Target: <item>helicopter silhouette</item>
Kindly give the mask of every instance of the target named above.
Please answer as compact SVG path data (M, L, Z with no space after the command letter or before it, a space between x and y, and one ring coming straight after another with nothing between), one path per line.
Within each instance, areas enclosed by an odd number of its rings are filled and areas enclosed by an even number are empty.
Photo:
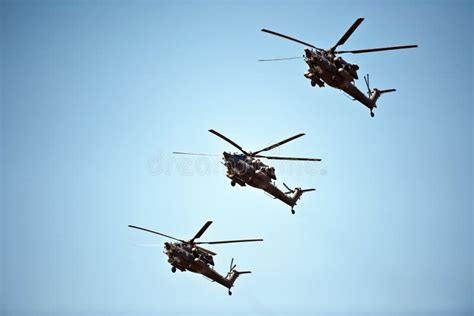
M235 243L263 241L263 239L223 240L225 241L212 241L208 242L196 241L196 239L200 238L213 222L208 220L193 238L187 241L170 236L156 231L141 227L132 225L128 225L128 227L144 231L172 239L178 242L164 242L165 253L168 257L168 261L172 267L171 270L174 274L178 270L183 272L188 271L200 274L228 288L228 294L232 295L231 289L239 276L243 274L248 274L252 271L239 271L235 270L236 266L233 262L235 260L232 258L229 271L225 277L214 270L214 263L213 256L218 255L215 253L198 245L207 244L220 244Z
M263 163L259 158L278 160L309 161L322 161L318 158L287 157L260 155L262 152L271 150L306 134L301 133L269 146L254 152L244 150L241 146L217 131L210 129L210 132L229 143L238 149L242 153L237 153L223 152L223 164L227 167L227 172L226 176L231 180L231 185L250 186L261 189L290 206L292 214L295 214L294 207L304 192L315 191L315 189L304 189L298 188L290 189L286 184L282 183L288 191L284 192L277 187L271 180L276 180L275 168ZM209 155L205 154L184 152L173 152L174 154L191 155Z
M348 53L357 54L382 51L415 48L419 45L407 45L365 49L353 50L337 50L338 46L343 45L356 29L362 22L365 18L358 18L334 46L328 49L323 49L289 36L266 29L260 31L284 38L307 46L302 57L296 57L269 59L264 59L258 60L263 62L270 61L276 61L303 58L309 67L304 76L310 80L313 87L317 85L322 88L326 84L330 86L343 91L367 107L370 111L371 117L375 117L373 111L377 106L376 102L382 94L397 91L393 89L380 90L376 88L370 89L369 75L363 76L368 90L366 95L356 87L355 82L358 78L357 70L359 70L359 65L348 63L343 58L337 55Z

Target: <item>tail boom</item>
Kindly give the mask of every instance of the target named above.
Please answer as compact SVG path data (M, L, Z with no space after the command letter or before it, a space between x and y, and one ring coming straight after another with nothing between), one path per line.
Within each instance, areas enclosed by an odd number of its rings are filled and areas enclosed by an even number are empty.
M396 89L390 89L380 90L376 88L372 89L373 90L368 89L367 95L360 91L355 85L351 84L342 90L364 105L369 109L372 117L374 116L373 109L377 107L376 103L382 94L396 91Z

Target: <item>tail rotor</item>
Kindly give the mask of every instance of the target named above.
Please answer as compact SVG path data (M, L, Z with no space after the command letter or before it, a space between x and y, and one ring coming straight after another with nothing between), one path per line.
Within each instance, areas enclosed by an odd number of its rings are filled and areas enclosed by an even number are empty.
M368 74L364 76L364 80L366 84L368 90L367 93L369 97L369 99L372 95L373 91L370 89L369 74Z
M233 264L234 260L234 258L232 258L231 261L230 265L229 274L235 270L236 266L236 264Z
M394 92L397 90L395 89L390 89L380 90L376 88L372 89L370 87L369 75L368 73L365 77L364 75L364 80L366 84L368 97L373 104L370 107L370 113L371 117L374 117L373 108L377 107L376 103L380 96L385 93Z
M234 264L234 258L232 258L230 264L229 268L229 272L228 272L226 277L227 279L231 278L233 273L234 273L236 266L236 264Z
M250 271L237 271L235 270L236 266L236 264L234 264L234 258L232 258L230 264L229 271L226 277L229 283L227 286L229 290L228 289L228 294L231 295L232 295L231 288L238 277L242 274L248 274L252 272Z
M294 193L295 190L291 189L284 183L283 182L284 187L289 191L285 192L285 194L290 194Z

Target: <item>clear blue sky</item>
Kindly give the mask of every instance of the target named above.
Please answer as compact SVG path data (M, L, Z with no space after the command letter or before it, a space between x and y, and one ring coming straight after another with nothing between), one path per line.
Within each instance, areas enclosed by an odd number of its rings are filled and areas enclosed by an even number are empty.
M1 7L1 246L0 315L326 315L337 312L343 315L380 314L468 315L473 313L473 155L473 79L473 4L468 1L373 1L241 2L65 1L2 1ZM264 27L292 35L322 47L331 47L358 16L367 18L343 48L350 49L419 43L419 49L346 56L349 61L359 64L361 75L369 71L373 88L395 88L399 91L381 98L373 120L366 109L332 88L312 88L303 76L306 67L302 60L274 63L258 63L257 59L302 55L303 46L259 32ZM219 153L233 148L206 131L213 127L252 151L302 131L306 136L282 147L275 154L321 157L323 161L316 165L288 162L276 164L278 180L294 186L317 187L317 191L303 195L294 217L287 206L254 189L231 187L218 160L171 156L173 150ZM215 220L202 239L265 238L264 244L216 245L216 269L225 274L233 256L239 268L255 272L238 278L232 298L224 288L190 272L172 274L160 248L137 246L165 240L126 228L128 224L147 226L181 238L191 237L206 220Z

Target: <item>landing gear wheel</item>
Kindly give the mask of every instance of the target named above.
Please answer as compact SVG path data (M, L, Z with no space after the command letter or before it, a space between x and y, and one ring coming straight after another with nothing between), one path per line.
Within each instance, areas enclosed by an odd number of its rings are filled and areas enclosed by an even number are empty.
M235 181L231 181L231 185L233 188L236 184L236 182Z
M172 273L175 273L177 269L175 268L177 267L172 267L171 269Z
M295 212L292 208L291 212L294 216Z
M312 80L311 82L311 86L314 87L316 86L316 82Z
M372 112L370 112L371 117L374 117L374 113Z
M229 289L228 294L230 297L232 294L232 293Z

